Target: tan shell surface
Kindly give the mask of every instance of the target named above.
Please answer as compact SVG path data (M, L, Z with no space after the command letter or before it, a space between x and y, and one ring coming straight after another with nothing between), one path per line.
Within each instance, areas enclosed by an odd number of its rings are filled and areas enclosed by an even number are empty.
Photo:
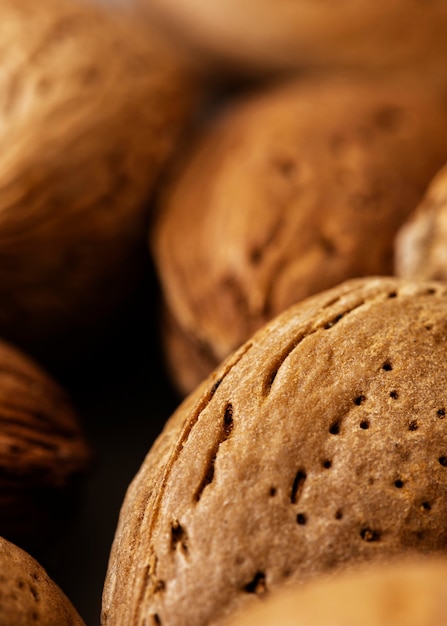
M319 580L305 586L297 586L274 594L264 602L257 603L239 615L229 620L227 626L358 626L438 626L447 623L447 563L445 559L435 558L402 559L389 564L372 567L353 568L351 572L331 578Z
M294 306L271 321L230 357L191 394L171 417L128 489L114 540L104 592L102 622L104 626L175 626L220 624L233 611L290 580L303 582L323 573L409 551L428 552L446 551L447 479L447 287L437 283L417 283L389 278L367 278L349 281Z
M386 3L372 3L365 0L348 0L328 3L311 0L223 0L212 2L205 0L137 0L137 4L146 11L153 22L157 22L195 50L203 60L212 66L219 63L241 71L267 71L296 68L351 68L363 70L393 70L404 67L414 70L442 69L447 46L444 34L447 24L447 8L444 2L421 3L416 0L391 0Z
M0 535L24 545L41 541L41 534L48 539L54 529L52 523L58 525L65 515L58 508L79 480L91 465L92 453L81 428L80 420L63 390L36 364L25 355L6 343L0 341Z
M145 249L144 235L147 219L147 199L190 113L196 94L195 79L169 46L157 36L141 35L136 25L115 19L106 10L66 0L46 0L38 5L31 0L3 0L0 6L0 153L0 334L28 348L52 338L61 343L69 341L70 333L82 340L82 332L115 306L131 288L143 264Z
M0 623L5 626L70 626L84 626L84 622L71 603L60 589L49 577L40 564L27 553L12 543L0 537Z
M397 235L395 245L395 273L399 276L407 278L447 280L447 165L434 178L420 204L401 227Z
M327 80L283 84L259 91L235 103L205 130L166 187L150 240L166 304L166 349L173 378L182 392L190 392L211 369L269 319L294 302L356 276L392 274L394 235L410 213L414 210L434 174L447 160L447 107L439 94L414 83L354 82Z

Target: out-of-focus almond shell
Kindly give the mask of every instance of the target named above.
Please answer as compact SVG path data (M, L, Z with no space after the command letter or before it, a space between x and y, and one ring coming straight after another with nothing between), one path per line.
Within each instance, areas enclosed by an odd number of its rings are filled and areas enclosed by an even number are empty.
M244 342L257 328L291 304L352 277L393 274L393 246L397 230L419 202L432 177L447 158L447 108L441 94L414 82L319 80L290 82L259 91L229 106L219 119L211 122L167 185L150 239L167 311L165 342L171 376L183 394L191 391L226 355Z
M86 626L69 600L57 585L49 577L39 563L26 552L3 538L0 539L0 623L6 626L60 626Z
M116 308L138 281L146 262L144 236L148 218L148 200L163 167L184 128L198 96L198 81L185 57L180 60L173 47L155 32L142 34L137 25L114 17L111 12L81 2L46 0L38 6L30 0L5 0L0 7L0 152L0 333L6 338L34 351L35 347L58 351L81 344L91 328Z

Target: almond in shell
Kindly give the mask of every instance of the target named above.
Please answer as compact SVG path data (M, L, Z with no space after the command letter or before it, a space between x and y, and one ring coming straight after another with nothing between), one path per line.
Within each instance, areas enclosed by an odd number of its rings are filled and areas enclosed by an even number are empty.
M415 553L447 553L447 287L444 283L408 281L382 277L351 280L296 304L269 322L228 358L180 405L147 455L125 496L113 545L103 597L102 626L141 625L219 625L235 611L290 581L301 582L363 563L385 561L394 556Z

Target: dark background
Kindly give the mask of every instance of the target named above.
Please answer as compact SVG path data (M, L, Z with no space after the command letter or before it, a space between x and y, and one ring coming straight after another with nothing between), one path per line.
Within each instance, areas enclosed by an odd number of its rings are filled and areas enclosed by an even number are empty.
M132 296L117 316L103 326L102 334L67 367L48 363L47 368L69 393L81 419L94 453L92 468L81 484L80 496L64 530L61 541L56 536L43 557L46 570L70 599L88 626L99 625L101 598L108 559L121 505L128 486L165 422L181 400L171 385L165 370L159 336L158 287L151 266Z

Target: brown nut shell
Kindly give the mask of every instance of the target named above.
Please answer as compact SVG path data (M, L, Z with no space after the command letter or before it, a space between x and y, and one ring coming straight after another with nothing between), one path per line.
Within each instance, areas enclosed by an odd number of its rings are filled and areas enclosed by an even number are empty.
M178 408L148 454L125 496L110 558L103 599L103 626L150 624L177 626L219 624L236 609L291 580L300 582L362 562L379 560L410 551L427 553L447 550L447 286L434 282L414 282L388 278L354 279L295 305L271 321L227 359Z
M41 550L45 541L54 541L70 505L70 500L74 499L81 477L91 465L92 452L81 429L79 419L64 392L41 368L18 350L4 342L0 342L0 535L29 549Z
M113 18L112 12L77 1L46 0L38 6L31 0L6 0L0 4L1 77L0 90L0 335L32 351L43 346L46 354L50 347L61 353L68 344L74 348L88 336L88 330L120 303L136 284L146 260L145 233L149 196L186 123L198 95L196 79L167 43L155 33L142 35L136 25Z
M395 274L405 278L447 280L447 165L434 178L420 204L400 229L396 237L395 248Z
M447 25L447 9L444 2L421 3L416 0L390 0L386 3L372 3L365 0L349 0L333 3L322 3L311 0L218 0L211 2L204 0L137 0L137 4L147 13L151 21L159 24L198 54L203 63L213 67L219 64L233 71L246 72L260 72L308 68L343 69L380 72L401 70L418 71L442 70L447 48L445 33Z
M5 626L70 626L85 626L83 621L71 603L62 591L50 578L38 562L22 549L0 537L0 623Z
M217 120L211 122L166 188L150 238L166 305L166 350L173 379L183 393L191 391L211 369L269 319L296 301L355 276L393 274L393 241L398 228L417 205L431 179L447 158L447 107L439 94L416 83L353 82L329 80L290 83L259 91L230 106Z
M354 568L348 573L331 578L323 578L305 586L294 586L274 594L264 602L256 602L249 609L229 620L227 626L329 626L345 626L350 625L379 626L437 626L447 623L447 560L439 558L399 559L392 563Z

